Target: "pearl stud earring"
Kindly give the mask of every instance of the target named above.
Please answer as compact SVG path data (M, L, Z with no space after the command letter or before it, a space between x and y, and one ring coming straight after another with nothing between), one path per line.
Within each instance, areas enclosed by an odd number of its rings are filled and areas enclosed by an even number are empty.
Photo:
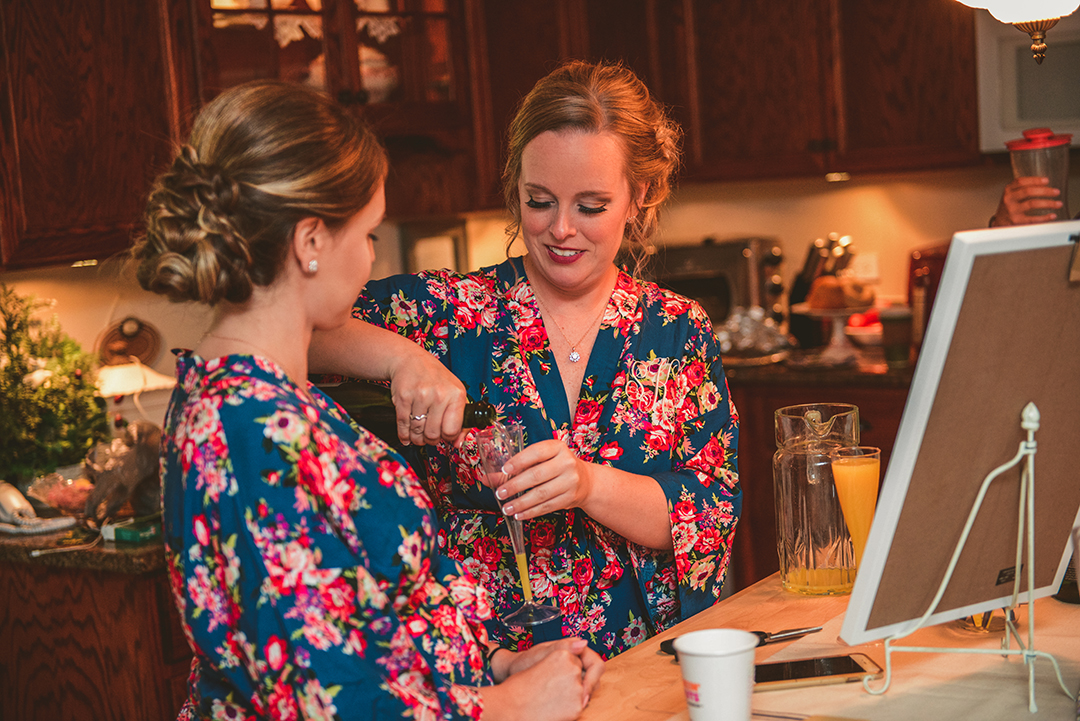
M310 274L315 274L318 270L318 261L315 259L313 259L308 262L307 269Z

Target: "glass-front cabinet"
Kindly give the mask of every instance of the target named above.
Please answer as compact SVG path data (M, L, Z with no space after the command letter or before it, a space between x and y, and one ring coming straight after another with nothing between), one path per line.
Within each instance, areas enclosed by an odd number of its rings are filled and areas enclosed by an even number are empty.
M212 24L207 36L213 55L213 66L207 68L207 89L211 94L249 80L271 77L305 84L334 93L342 102L359 104L410 103L444 103L456 100L455 75L451 55L454 48L450 0L228 0L209 0Z
M279 79L319 88L362 113L387 145L396 174L388 180L389 212L397 216L428 215L466 209L473 201L474 187L465 181L476 175L468 160L473 144L467 81L468 70L462 0L198 0L200 29L199 60L202 98L205 102L225 89L254 79Z

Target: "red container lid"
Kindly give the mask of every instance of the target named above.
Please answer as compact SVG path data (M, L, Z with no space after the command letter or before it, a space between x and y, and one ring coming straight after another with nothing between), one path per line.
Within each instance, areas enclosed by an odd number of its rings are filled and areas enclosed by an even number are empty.
M1019 150L1029 150L1042 149L1070 144L1072 134L1060 134L1056 135L1048 128L1037 128L1023 131L1024 138L1008 141L1005 144L1008 150L1012 151Z

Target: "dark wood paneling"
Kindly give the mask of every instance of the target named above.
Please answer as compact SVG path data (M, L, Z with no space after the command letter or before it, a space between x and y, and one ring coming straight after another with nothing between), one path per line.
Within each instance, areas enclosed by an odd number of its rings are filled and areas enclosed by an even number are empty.
M823 156L810 150L813 146L829 136L828 116L831 110L826 96L822 39L828 37L828 15L824 3L807 0L779 3L742 0L720 3L709 0L694 0L691 32L697 45L696 59L700 111L697 117L688 118L688 132L700 135L701 156L688 158L687 179L747 178L768 175L793 175L817 173L824 171Z
M487 183L480 188L480 207L502 207L501 174L505 163L508 126L521 101L535 83L569 57L583 57L585 50L570 34L568 20L579 8L579 3L569 3L565 0L538 3L531 0L482 0L480 8L485 36L472 51L482 53L487 75L482 80L487 105L479 110L487 116L483 124L490 135L477 137L477 142L485 145L485 154L492 165L480 171L479 177ZM583 17L575 20L580 33L584 25Z
M139 575L15 564L0 564L0 678L0 704L4 721L28 721L42 719L53 721L128 721L134 719L174 719L187 693L184 684L191 656L185 645L177 646L177 614L166 591L165 572ZM167 637L170 644L168 658L163 647Z
M841 116L835 169L925 167L929 162L941 165L975 161L979 158L973 10L959 3L936 0L909 0L903 3L860 0L832 0L838 4L835 49L839 59L835 82L839 89L838 112Z
M157 168L169 158L176 117L175 96L163 46L162 3L142 1L78 0L5 0L0 7L4 35L0 87L4 131L0 141L0 181L6 201L0 227L4 266L16 268L104 256L126 248L142 210L146 191Z

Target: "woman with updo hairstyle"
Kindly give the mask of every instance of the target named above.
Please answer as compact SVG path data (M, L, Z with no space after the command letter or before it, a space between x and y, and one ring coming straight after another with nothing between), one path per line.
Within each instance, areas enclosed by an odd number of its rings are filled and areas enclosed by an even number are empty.
M573 61L543 77L524 99L510 126L504 189L510 215L509 242L522 239L526 254L475 272L428 271L369 283L353 310L358 320L314 337L312 362L318 371L391 381L401 441L426 445L426 477L443 525L439 543L492 593L496 618L487 626L499 644L523 650L542 638L583 636L607 658L719 601L741 504L736 458L738 417L731 402L711 322L700 305L617 267L619 250L641 255L657 227L659 206L668 198L678 163L680 131L638 78L622 65ZM494 405L501 421L523 425L526 447L502 469L511 477L496 493L484 485L473 431L461 432L463 404L481 399ZM510 626L498 620L521 605L523 595L502 511L524 521L532 589L540 602L561 607L562 619L528 629ZM366 351L381 327L415 342L414 348L381 345L378 354ZM396 367L385 372L391 352Z
M179 718L312 719L574 719L584 709L604 664L582 639L565 638L518 653L498 652L483 626L491 614L487 592L455 563L438 552L435 516L430 497L402 457L356 423L308 380L308 347L313 332L330 332L350 320L352 305L369 277L373 256L372 232L384 217L385 152L363 123L321 93L284 83L255 81L224 92L204 108L169 170L159 176L148 199L145 234L133 250L140 284L175 301L203 302L215 309L210 328L194 350L178 351L176 386L166 416L162 440L163 516L169 582L194 656L188 696Z

